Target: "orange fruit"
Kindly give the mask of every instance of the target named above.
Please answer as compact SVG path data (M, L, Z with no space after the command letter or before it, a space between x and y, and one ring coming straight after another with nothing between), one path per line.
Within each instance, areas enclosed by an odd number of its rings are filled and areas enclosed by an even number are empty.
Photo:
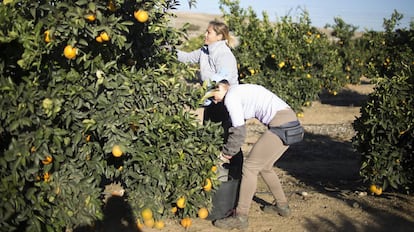
M151 210L152 209L146 208L142 210L141 215L144 220L148 220L153 218L153 214Z
M377 186L378 185L372 184L369 189L371 193L371 194L380 195L382 194L382 188Z
M144 225L149 228L155 227L154 226L155 222L156 221L152 218L148 219L144 219Z
M106 32L102 32L100 33L100 37L101 37L103 41L109 41L110 37L109 36Z
M176 203L178 208L185 208L186 202L186 201L185 197L180 197L177 201Z
M100 36L98 36L97 35L96 40L98 43L102 43L103 41L102 37Z
M47 172L43 174L43 178L45 182L49 181L50 177L50 174Z
M369 189L371 193L375 193L377 188L376 185L372 184L369 188Z
M204 208L200 208L198 211L198 217L202 219L203 219L207 218L209 213L207 209L203 207Z
M215 173L216 171L217 173L217 166L212 166L211 169L211 171Z
M137 228L141 231L143 229L144 225L138 217L136 221Z
M51 41L50 35L50 31L48 30L47 29L44 33L45 38L44 39L45 42L48 43Z
M77 48L70 46L72 45L67 45L64 49L64 56L68 59L72 59L76 58L77 50Z
M94 14L89 14L84 17L89 21L92 22L96 20L96 15Z
M137 21L142 23L146 23L144 22L148 21L149 16L147 11L143 10L138 10L134 12L134 16Z
M154 225L155 228L158 229L163 229L165 227L165 223L161 220L157 221L156 221Z
M178 207L172 207L171 210L172 213L176 213L178 209L176 208Z
M191 226L192 222L190 218L188 217L181 219L180 223L181 225L182 226L187 229L188 228Z
M45 157L46 158L42 160L42 162L44 165L48 165L48 164L52 163L53 159L52 156L49 155Z
M205 181L205 185L203 187L204 191L208 191L207 192L211 191L212 187L212 183L210 179L208 177Z
M121 147L118 145L114 145L112 149L112 153L114 157L121 157L123 153Z
M381 195L382 193L382 188L380 187L378 187L376 192L374 193L377 195Z

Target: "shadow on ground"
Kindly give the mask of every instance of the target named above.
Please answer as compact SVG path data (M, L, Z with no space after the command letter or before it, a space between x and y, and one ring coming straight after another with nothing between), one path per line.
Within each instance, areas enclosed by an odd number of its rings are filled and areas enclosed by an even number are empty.
M368 99L368 95L360 92L345 88L345 89L341 90L336 96L333 95L327 91L323 91L319 96L319 101L323 104L327 104L335 106L351 106L358 107L362 106L367 99ZM370 86L369 89L372 85L365 83ZM364 85L359 85L362 86Z
M111 196L107 201L103 208L104 217L102 221L97 221L94 226L82 226L75 229L74 232L142 232L137 227L131 207L123 197L115 196Z

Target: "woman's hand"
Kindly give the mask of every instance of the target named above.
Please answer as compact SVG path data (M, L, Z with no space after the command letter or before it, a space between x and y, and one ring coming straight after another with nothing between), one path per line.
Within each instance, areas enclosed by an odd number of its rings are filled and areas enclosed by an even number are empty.
M231 158L233 157L229 155L226 155L222 152L221 151L219 158L219 159L225 163L229 163Z

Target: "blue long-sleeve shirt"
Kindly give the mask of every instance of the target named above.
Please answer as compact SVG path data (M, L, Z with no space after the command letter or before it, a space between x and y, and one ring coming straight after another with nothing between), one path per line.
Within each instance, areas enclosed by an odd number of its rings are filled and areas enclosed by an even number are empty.
M212 44L204 46L197 50L191 52L177 51L178 61L186 63L198 63L200 67L200 77L202 82L206 81L213 81L218 82L224 79L226 79L231 85L238 84L238 77L237 62L235 57L230 48L225 44L227 43L223 40L212 43Z

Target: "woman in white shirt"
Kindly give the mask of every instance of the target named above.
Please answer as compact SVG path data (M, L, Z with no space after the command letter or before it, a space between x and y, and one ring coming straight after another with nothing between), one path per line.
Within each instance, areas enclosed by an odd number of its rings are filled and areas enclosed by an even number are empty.
M243 163L243 169L238 204L234 215L214 222L215 226L225 229L244 229L248 227L248 215L252 200L256 190L258 174L260 174L274 196L275 204L264 208L264 212L269 212L283 216L288 216L290 213L288 202L283 190L279 179L273 169L273 165L282 155L287 150L289 146L284 143L279 136L274 133L273 129L290 122L299 123L295 113L288 104L273 93L260 85L250 84L243 84L231 86L225 81L217 83L216 90L213 95L214 102L223 102L229 113L232 125L229 129L229 137L227 142L224 146L220 157L225 163L232 159L243 144L246 134L246 126L245 122L247 119L256 118L269 128L258 140ZM304 129L299 124L300 130Z

